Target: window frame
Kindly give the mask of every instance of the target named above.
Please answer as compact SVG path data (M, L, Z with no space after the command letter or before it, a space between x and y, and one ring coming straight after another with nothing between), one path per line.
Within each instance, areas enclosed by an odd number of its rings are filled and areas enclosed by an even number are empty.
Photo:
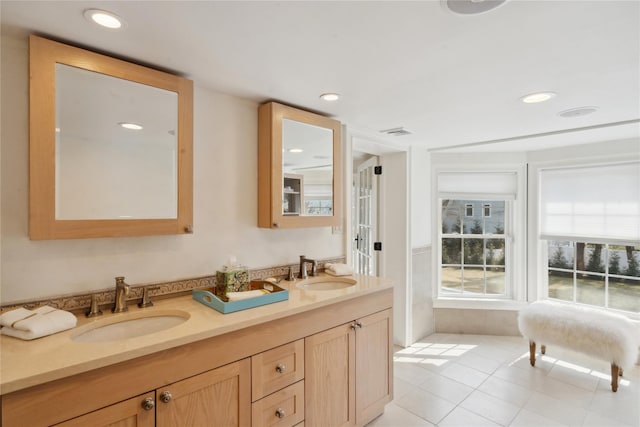
M432 295L434 308L504 310L518 310L525 306L528 293L527 280L527 202L527 164L519 153L512 153L497 159L492 155L486 155L486 162L478 162L478 156L452 155L439 154L432 159L431 180L431 205L432 209L431 222L431 238L432 244L431 259ZM441 230L441 212L439 199L448 198L460 198L460 196L438 191L438 176L450 173L484 173L509 174L515 177L513 190L516 199L510 201L513 207L511 215L512 230L505 243L511 252L510 279L510 298L480 297L454 297L439 295L441 251L439 241ZM480 191L472 194L464 193L466 199L477 198ZM489 199L496 199L496 194L489 194Z
M627 146L624 142L619 144L619 149L612 150L611 143L596 147L585 156L580 157L559 155L563 150L555 150L553 159L546 152L541 155L531 156L528 163L528 175L527 192L529 201L527 210L528 224L527 263L528 267L526 280L529 285L527 291L527 301L533 301L547 299L549 292L548 274L547 269L548 265L547 240L540 239L540 215L539 211L540 205L540 172L545 169L556 168L590 167L618 163L623 163L632 160L640 161L640 155L635 144L630 142ZM600 309L618 313L635 320L640 320L640 314L632 312L600 308ZM589 240L588 236L584 238L579 240ZM572 240L570 238L553 240ZM628 242L636 245L640 242ZM621 242L605 242L619 244ZM573 302L564 302L569 305Z

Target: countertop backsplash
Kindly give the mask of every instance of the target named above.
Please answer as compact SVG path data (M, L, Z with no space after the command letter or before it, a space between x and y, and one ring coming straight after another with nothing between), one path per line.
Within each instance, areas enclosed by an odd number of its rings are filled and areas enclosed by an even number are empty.
M0 307L0 313L19 307L31 309L45 305L79 314L87 310L91 304L91 296L95 294L99 305L103 310L111 307L115 300L115 284L114 287L88 293L82 293L54 296L44 299L14 302ZM160 282L140 284L130 283L131 290L127 300L131 303L142 299L143 289L148 286L156 288L151 293L151 299L166 298L188 293L194 289L213 288L216 284L216 276L214 272L212 275L166 282ZM291 266L296 276L299 272L299 263L269 267L249 270L250 280L265 279L270 277L281 278L286 278ZM324 263L345 263L345 256L333 258L318 259L318 272L324 271Z

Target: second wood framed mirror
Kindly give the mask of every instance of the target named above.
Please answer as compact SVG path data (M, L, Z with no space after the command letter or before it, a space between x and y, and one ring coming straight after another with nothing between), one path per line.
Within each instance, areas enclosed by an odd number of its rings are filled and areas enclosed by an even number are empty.
M339 121L327 117L274 102L270 102L259 106L258 212L258 226L264 228L281 228L337 226L342 225L342 197L341 126Z

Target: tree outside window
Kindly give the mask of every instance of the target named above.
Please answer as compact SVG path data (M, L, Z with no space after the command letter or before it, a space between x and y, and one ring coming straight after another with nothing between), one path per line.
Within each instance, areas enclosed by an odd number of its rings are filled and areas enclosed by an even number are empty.
M548 297L562 300L632 312L640 312L640 246L567 241L548 241Z

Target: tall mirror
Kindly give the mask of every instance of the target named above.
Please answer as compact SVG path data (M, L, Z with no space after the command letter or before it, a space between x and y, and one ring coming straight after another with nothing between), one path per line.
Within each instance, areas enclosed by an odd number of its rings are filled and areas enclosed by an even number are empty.
M259 108L259 199L259 227L278 228L301 227L335 226L341 224L341 175L340 122L327 117L270 101Z
M30 239L47 239L178 234L192 231L192 82L180 77L41 38L33 35L30 39Z

